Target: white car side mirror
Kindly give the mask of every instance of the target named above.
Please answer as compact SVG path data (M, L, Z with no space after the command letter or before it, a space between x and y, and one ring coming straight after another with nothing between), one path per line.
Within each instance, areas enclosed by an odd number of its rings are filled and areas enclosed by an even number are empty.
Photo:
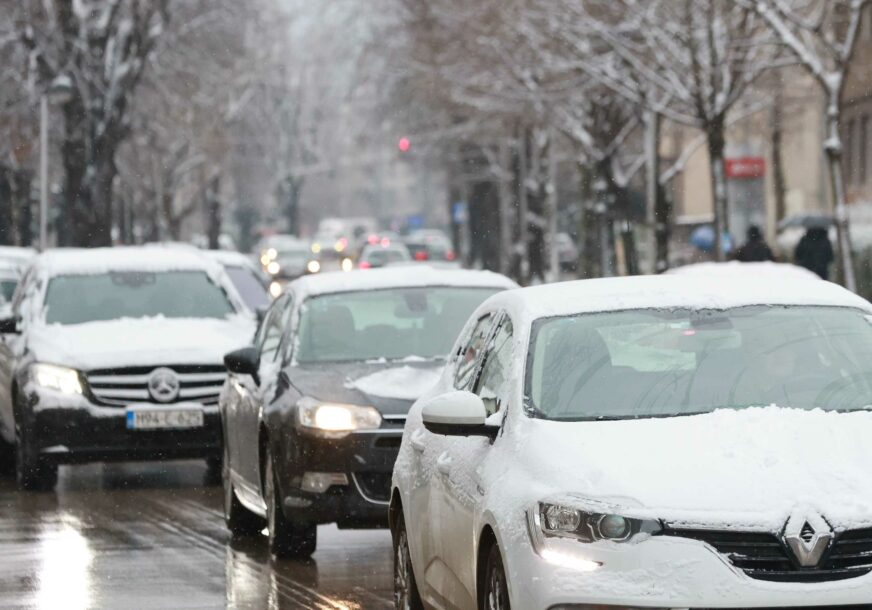
M478 395L467 391L453 391L432 397L424 403L422 409L422 417L425 428L435 434L455 436L485 436L494 441L500 427L486 424L487 414L484 403Z

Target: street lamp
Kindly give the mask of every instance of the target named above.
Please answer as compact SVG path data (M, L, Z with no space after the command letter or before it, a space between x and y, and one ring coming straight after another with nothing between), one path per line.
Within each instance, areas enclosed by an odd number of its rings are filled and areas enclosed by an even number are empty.
M69 76L62 74L55 78L41 96L40 101L40 233L39 242L40 250L44 251L47 246L48 184L49 140L49 103L57 105L68 103L73 96L73 85Z

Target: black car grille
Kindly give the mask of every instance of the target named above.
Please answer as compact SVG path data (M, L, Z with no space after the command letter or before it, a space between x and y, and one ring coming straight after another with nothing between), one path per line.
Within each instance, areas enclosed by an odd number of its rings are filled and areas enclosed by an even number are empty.
M366 500L377 502L388 502L390 499L392 474L389 472L384 473L372 472L358 472L352 474L360 492Z
M220 392L227 374L223 365L167 365L163 366L131 367L93 370L85 374L89 390L95 400L102 405L124 407L133 403L144 403L155 402L148 392L148 381L151 374L156 368L168 368L174 371L179 378L180 386L179 395L175 402L184 401L198 402L206 406L217 405Z
M814 583L848 579L865 575L872 572L872 528L853 530L838 533L816 568L803 568L796 563L790 550L780 537L772 533L665 528L662 535L693 539L707 543L750 577L760 580L783 582Z

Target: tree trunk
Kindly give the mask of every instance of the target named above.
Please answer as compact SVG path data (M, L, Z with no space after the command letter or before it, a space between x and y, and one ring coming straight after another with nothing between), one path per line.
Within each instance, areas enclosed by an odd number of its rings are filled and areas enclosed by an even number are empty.
M662 205L660 200L662 191L659 180L660 172L660 150L661 118L658 112L648 111L645 114L646 195L646 209L647 221L651 237L650 241L653 246L648 250L653 272L658 273L665 271L668 267L668 240L661 240L661 226L664 221L659 215Z
M549 281L558 281L560 277L559 258L556 242L556 238L558 230L558 204L557 181L557 163L554 138L554 130L550 129L548 135L548 145L546 153L547 161L547 180L545 188L547 213L547 250L549 258Z
M828 137L824 146L829 169L831 188L835 211L839 257L839 272L845 287L852 291L856 291L856 283L850 237L841 153L841 143L839 131L840 115L839 94L832 94L828 104L827 119Z
M525 286L529 284L530 276L529 245L529 224L528 220L529 210L529 199L527 187L527 183L529 172L529 130L523 126L518 129L518 212L517 220L518 232L518 265L519 271L516 279L520 284Z
M12 171L0 166L0 245L12 245L15 239L14 234L15 223L13 214L14 204Z
M724 163L725 139L725 128L723 120L719 118L712 122L707 129L707 140L709 156L714 218L714 248L716 260L723 262L726 258L725 245L722 238L725 233L729 233L727 188Z
M283 183L284 197L284 212L286 220L288 233L299 236L300 232L299 207L299 197L303 184L303 178L295 178L291 176L287 176Z
M210 250L218 250L220 246L219 240L223 223L222 214L221 203L219 195L220 189L220 176L214 176L209 182L205 192L208 246Z
M656 200L655 205L655 229L656 255L655 272L661 273L667 270L670 266L669 259L669 246L671 234L672 222L672 203L666 195L664 185L658 183Z
M772 151L773 187L775 206L775 216L776 226L786 215L786 186L782 153L783 131L783 101L781 81L776 78L775 91L772 109L772 127L770 137L770 143Z
M498 178L499 183L498 196L499 230L499 271L506 276L510 273L512 254L511 215L512 204L511 185L510 178L512 169L510 144L504 137L499 144L499 168L500 174Z

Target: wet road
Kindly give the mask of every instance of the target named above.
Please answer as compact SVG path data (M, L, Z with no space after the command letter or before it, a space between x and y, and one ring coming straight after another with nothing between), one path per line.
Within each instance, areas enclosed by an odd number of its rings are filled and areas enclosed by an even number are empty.
M391 551L388 531L340 531L331 525L319 528L318 550L309 562L270 559L264 540L231 541L223 525L220 487L204 487L205 467L201 462L176 462L165 464L93 465L61 468L59 484L55 493L26 493L15 491L14 481L0 478L0 608L197 608L382 609L391 607Z

